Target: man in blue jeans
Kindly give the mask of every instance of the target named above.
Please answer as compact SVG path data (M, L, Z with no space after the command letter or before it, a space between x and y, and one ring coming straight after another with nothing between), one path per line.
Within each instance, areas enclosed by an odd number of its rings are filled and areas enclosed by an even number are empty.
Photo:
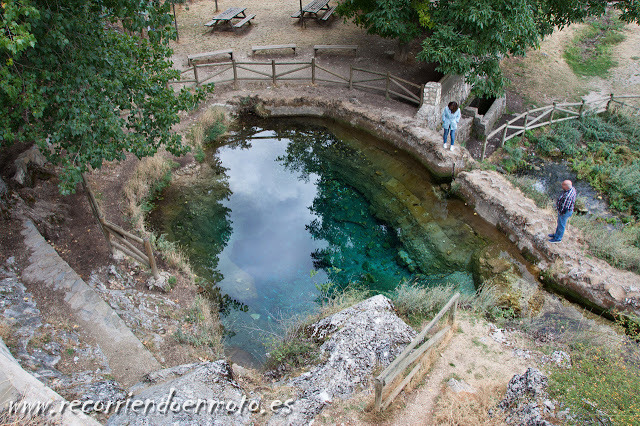
M550 238L549 243L558 243L562 240L568 220L573 212L577 193L570 180L566 180L562 182L563 192L558 199L556 203L556 208L558 213L557 226L556 230L554 234L549 234Z

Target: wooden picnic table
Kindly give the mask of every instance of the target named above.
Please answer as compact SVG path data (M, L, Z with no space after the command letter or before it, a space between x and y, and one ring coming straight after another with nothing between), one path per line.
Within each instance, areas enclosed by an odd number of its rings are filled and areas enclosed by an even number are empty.
M296 13L292 15L293 18L297 18L304 19L306 14L311 15L316 19L321 19L325 21L329 18L335 9L335 7L331 8L328 4L330 0L313 0ZM318 16L318 13L322 11L326 11L322 16Z
M231 24L232 19L237 18L246 18L245 12L246 8L237 7L233 7L227 9L223 12L213 17L211 21L203 25L215 28L219 23L224 22Z

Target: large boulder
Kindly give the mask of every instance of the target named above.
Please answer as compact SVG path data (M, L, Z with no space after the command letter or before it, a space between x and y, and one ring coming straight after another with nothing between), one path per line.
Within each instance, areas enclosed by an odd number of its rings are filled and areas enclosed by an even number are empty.
M159 372L149 374L145 380L151 386L132 396L127 409L122 408L121 412L110 417L107 424L112 425L225 425L250 424L251 413L259 408L260 398L250 399L235 380L230 364L225 360L218 361L192 364L167 370L166 374ZM135 401L153 401L145 414L146 405L139 406L135 413L133 407Z
M392 302L383 295L377 295L351 307L321 320L309 327L308 332L313 338L323 342L319 349L322 362L300 376L290 379L288 384L298 389L300 393L291 408L280 410L271 420L269 424L306 425L321 411L324 406L336 398L346 399L357 390L370 387L374 369L387 367L416 335L414 330L395 314Z

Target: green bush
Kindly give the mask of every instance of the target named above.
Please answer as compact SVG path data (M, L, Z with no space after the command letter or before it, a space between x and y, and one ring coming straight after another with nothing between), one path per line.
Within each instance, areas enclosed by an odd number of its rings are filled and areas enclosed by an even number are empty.
M226 124L222 121L217 121L210 126L206 129L205 134L204 143L209 144L217 141L219 137L223 135L227 130Z

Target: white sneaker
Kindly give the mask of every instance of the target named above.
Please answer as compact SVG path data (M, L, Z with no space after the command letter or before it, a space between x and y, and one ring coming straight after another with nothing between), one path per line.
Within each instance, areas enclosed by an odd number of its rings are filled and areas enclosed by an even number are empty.
M443 149L446 149L447 148L447 144L445 142L443 145Z
M449 151L454 151L454 145L451 145L449 149L451 150Z

